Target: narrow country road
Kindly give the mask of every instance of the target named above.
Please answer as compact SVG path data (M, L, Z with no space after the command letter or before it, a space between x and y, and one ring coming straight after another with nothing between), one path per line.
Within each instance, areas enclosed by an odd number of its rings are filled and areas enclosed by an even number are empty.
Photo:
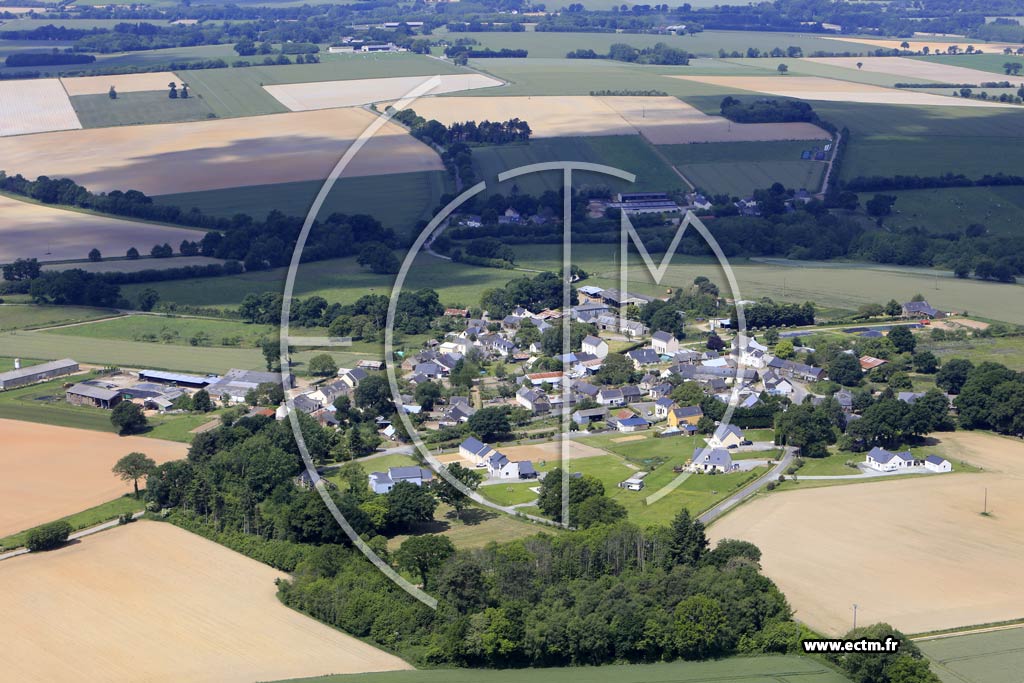
M698 519L706 525L709 524L741 502L758 491L772 481L776 480L794 460L795 449L787 446L783 456L779 461L769 472L725 499L699 516Z
M107 522L72 533L68 537L68 541L73 541L120 525L119 519L114 519ZM9 559L32 552L23 547L15 550L0 554L0 561ZM141 511L133 514L133 519L137 520L145 513Z

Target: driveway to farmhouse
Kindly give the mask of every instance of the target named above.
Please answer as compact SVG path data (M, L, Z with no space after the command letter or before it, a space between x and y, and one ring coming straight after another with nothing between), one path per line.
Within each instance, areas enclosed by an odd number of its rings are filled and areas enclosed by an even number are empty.
M732 508L767 485L770 481L775 481L794 460L795 448L786 446L783 456L772 470L737 492L731 495L699 516L699 520L706 525L712 522Z

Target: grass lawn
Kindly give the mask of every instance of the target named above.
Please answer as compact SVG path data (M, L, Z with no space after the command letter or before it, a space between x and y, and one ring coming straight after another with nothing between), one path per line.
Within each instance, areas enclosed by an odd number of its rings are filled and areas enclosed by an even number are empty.
M505 483L482 486L477 490L486 498L502 506L516 505L537 500L537 493L530 489L540 486L538 482L527 482L525 483Z
M218 419L219 412L212 412L204 414L158 415L148 417L151 428L145 435L152 438L189 443L193 437L192 430L211 421Z
M170 99L165 91L151 91L119 93L117 99L112 99L106 94L72 96L70 100L84 128L92 128L127 125L168 123L201 120L214 117L213 112L204 99L192 96L186 99Z
M1024 187L1008 186L911 190L887 192L897 198L892 215L886 219L886 224L896 228L924 227L936 231L961 231L969 225L976 223L982 224L992 233L1016 237L1020 231L1020 216L1024 208ZM859 193L862 206L876 193Z
M14 363L15 357L0 356L0 372L6 372L14 369ZM21 368L25 368L42 363L49 362L45 360L21 358L20 363Z
M374 216L387 227L408 234L419 220L429 220L443 193L453 191L453 185L445 171L427 171L410 173L344 178L337 181L320 211L319 218L325 218L336 211L349 214L364 213ZM186 210L195 207L210 215L230 217L238 213L246 213L261 218L274 209L289 215L305 217L324 181L301 181L297 182L165 195L155 198L158 203L180 206Z
M549 161L579 161L605 164L637 174L637 181L631 184L609 176L584 172L574 173L575 186L586 184L627 191L669 191L686 187L684 181L667 166L640 135L620 135L570 138L539 138L523 144L482 147L473 150L473 162L479 177L489 183L489 190L510 194L514 183L521 192L538 195L547 190L559 191L563 183L561 170L528 175L500 184L494 184L497 174L524 165Z
M1019 673L1024 664L1024 651L1021 647L1022 632L1019 628L990 632L948 637L916 642L918 646L930 661L932 669L944 683L1014 683L1020 679Z
M114 500L78 513L62 518L69 523L74 531L91 527L116 518L125 513L131 514L144 509L144 501L135 499L132 494L127 494ZM25 544L29 529L19 533L0 539L0 551L19 547Z
M49 334L96 339L127 340L142 342L158 342L175 345L190 345L190 340L198 335L205 335L209 345L231 347L257 347L261 339L277 334L277 326L249 324L242 321L150 315L128 315L104 321L55 329L47 332Z
M485 674L478 670L456 669L419 670L367 674L343 675L303 679L307 683L476 683L483 681L490 683L531 683L535 681L547 683L705 683L712 681L719 683L763 683L769 681L776 683L843 683L847 679L816 659L791 655L785 656L734 657L710 662L682 662L630 665L610 665L599 667L574 667L539 669L488 670Z
M846 466L846 462L859 462L864 460L864 454L840 452L833 449L829 456L822 458L803 458L804 464L797 472L798 478L802 476L821 476L854 475L858 474L860 470Z
M441 534L447 536L458 548L480 548L492 542L501 543L535 535L540 532L551 533L560 533L558 528L532 522L484 508L474 506L463 510L461 519L457 519L453 509L441 503L437 508L433 522L422 525L411 535L426 534ZM405 539L409 538L410 534L404 534L388 539L388 548L393 551L398 548Z
M919 336L918 349L932 351L944 361L953 358L967 358L976 364L988 361L997 362L1019 371L1024 370L1024 337L1008 337L974 338L963 341L935 341Z
M77 306L54 306L27 304L5 304L0 307L0 331L23 329L30 329L99 319L118 315L117 310Z

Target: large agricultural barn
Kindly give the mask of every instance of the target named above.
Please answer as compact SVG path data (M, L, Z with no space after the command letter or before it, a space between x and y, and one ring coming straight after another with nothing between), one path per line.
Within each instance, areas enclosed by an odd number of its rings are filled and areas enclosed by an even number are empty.
M19 368L0 374L0 390L6 390L70 374L79 371L79 364L72 359L66 358L24 368Z

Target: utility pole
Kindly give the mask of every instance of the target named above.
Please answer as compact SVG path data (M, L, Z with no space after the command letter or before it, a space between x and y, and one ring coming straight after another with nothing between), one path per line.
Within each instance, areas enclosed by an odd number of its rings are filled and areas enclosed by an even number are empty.
M857 615L858 605L857 603L853 603L853 629L856 630L857 626Z

